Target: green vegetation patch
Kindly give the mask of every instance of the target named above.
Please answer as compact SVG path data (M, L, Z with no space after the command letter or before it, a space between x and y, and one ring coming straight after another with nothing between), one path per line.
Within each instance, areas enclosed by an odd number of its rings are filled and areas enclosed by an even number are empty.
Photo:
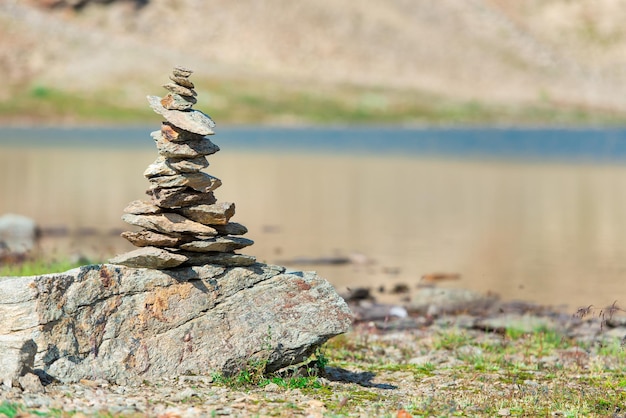
M19 88L10 98L0 102L0 119L6 122L16 121L21 122L37 122L53 124L68 123L101 123L105 122L128 123L140 122L147 119L154 114L148 107L131 107L120 104L115 91L87 93L69 92L56 89L52 87L40 85Z
M34 259L18 262L13 262L9 263L0 261L0 277L19 276L30 276L53 273L59 273L78 267L89 264L91 263L87 260L70 261L66 260L55 260Z
M517 104L495 103L449 98L419 90L345 84L301 83L270 78L251 79L243 78L232 79L228 78L211 79L194 77L199 103L194 107L205 112L220 123L239 124L399 124L466 125L503 124L512 125L581 125L592 124L613 125L626 123L626 114L614 111L558 102L540 94L535 102ZM45 123L146 123L155 121L155 115L143 101L133 97L131 101L124 102L129 93L121 91L116 87L108 89L104 87L95 92L68 92L41 85L15 87L11 97L0 102L0 119L4 121L37 121Z

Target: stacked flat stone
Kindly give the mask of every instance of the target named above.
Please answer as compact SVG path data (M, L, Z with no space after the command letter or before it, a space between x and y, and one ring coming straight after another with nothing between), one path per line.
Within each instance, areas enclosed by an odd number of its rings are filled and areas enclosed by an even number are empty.
M166 119L160 130L151 134L156 143L159 156L143 173L151 184L146 193L151 197L150 201L133 201L124 210L123 221L143 229L135 232L123 232L122 236L140 249L111 258L110 263L136 267L162 269L183 266L213 264L231 266L245 266L255 263L255 257L235 253L235 251L254 244L251 240L240 237L248 231L243 225L229 221L236 211L234 203L218 202L213 193L221 184L220 180L201 171L209 165L207 157L220 149L205 136L214 134L214 123L209 116L191 107L196 103L194 84L188 79L193 71L176 66L169 78L172 82L162 86L169 91L165 97L147 96L152 109Z

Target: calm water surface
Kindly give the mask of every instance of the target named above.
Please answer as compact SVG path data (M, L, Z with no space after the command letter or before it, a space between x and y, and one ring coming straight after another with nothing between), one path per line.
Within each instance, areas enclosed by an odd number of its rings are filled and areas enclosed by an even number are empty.
M233 220L245 224L255 245L243 251L267 262L280 262L298 257L357 256L372 263L341 266L312 266L338 287L406 283L414 287L424 273L441 272L461 273L461 280L447 285L495 292L510 298L574 307L585 305L605 306L616 300L626 305L626 132L618 130L478 130L330 129L323 130L224 128L213 139L223 150L210 158L207 172L222 179L223 185L216 193L219 200L236 202L237 212ZM123 208L132 200L144 198L148 183L141 173L157 156L148 128L66 130L6 129L0 137L0 213L19 213L33 218L45 228L67 227L75 235L43 241L42 245L48 253L77 253L104 258L133 248L115 234L130 227L120 220Z

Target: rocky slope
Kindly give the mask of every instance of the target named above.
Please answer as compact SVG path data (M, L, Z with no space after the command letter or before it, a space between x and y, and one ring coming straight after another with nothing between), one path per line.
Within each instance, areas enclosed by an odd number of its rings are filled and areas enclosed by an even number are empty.
M237 2L152 0L148 1L34 1L1 0L0 5L0 75L13 86L44 85L71 91L89 92L115 86L121 91L120 99L135 104L143 100L147 80L151 83L166 69L178 64L194 68L197 74L213 80L240 77L311 86L345 83L369 87L387 87L408 91L420 91L455 99L500 104L545 102L622 112L626 110L626 38L624 1L603 0L532 0L521 2L514 0L438 0L340 1L292 2L288 0L242 0Z

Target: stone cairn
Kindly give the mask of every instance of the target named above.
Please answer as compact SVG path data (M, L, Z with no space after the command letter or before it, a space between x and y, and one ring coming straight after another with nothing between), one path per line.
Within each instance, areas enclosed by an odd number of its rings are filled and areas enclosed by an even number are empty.
M193 83L188 79L193 71L180 67L175 67L170 78L171 82L162 86L169 91L165 97L147 96L149 103L154 111L165 118L160 130L150 133L156 143L159 156L143 173L151 185L146 192L151 201L135 200L124 209L123 221L143 229L136 232L122 232L122 236L139 248L111 259L110 263L143 268L164 269L177 267L210 264L229 266L245 266L255 263L255 257L234 253L239 249L252 245L253 241L240 237L248 231L243 225L229 221L235 212L235 203L217 202L213 192L222 185L220 180L201 171L209 165L206 156L219 152L219 147L211 142L206 136L213 135L215 124L208 115L191 108L197 101Z

